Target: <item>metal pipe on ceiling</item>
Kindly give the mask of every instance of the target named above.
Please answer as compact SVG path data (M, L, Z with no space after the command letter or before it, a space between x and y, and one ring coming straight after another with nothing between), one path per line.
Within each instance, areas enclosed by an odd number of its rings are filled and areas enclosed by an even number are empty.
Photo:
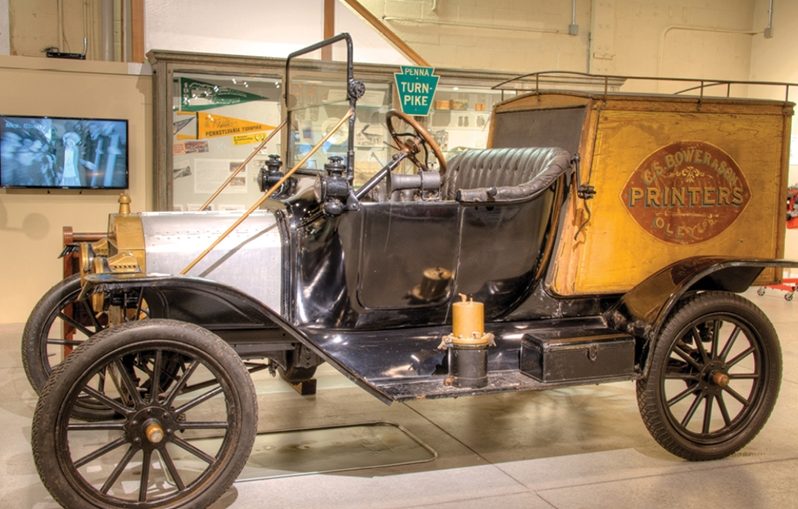
M576 0L572 0L572 10L571 23L568 28L568 33L573 36L578 35L579 30L579 26L576 20Z
M768 11L768 23L764 31L764 38L773 38L773 28L774 6L774 0L769 0Z
M132 15L131 0L122 0L122 20L121 24L122 30L122 61L128 62L132 60L132 36L131 23Z
M472 28L507 31L545 33L562 34L567 32L558 29L536 28L530 28L521 26L503 25L485 25L476 23L454 22L432 20L408 18L393 16L383 16L381 19L385 21L410 24L431 25L464 28Z
M445 21L429 19L423 19L394 16L382 16L382 21L391 21L399 23L416 24L422 25L427 24L440 26L484 29L493 30L524 32L562 34L566 33L573 36L578 35L579 27L576 20L577 16L576 12L577 8L576 4L577 0L571 0L571 22L568 26L567 32L559 29L537 28L530 28L521 26L509 25L486 25L482 24L453 21ZM431 11L437 14L438 0L433 0Z
M57 5L57 46L60 51L66 51L65 47L64 26L63 0L58 0Z

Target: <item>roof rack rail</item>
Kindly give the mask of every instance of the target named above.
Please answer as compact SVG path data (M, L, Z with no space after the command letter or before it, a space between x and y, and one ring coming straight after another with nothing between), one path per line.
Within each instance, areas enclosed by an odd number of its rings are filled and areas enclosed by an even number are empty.
M726 86L726 98L732 98L731 89L732 85L784 87L784 101L789 102L790 87L798 87L798 83L765 81L731 80L708 79L702 78L685 78L638 76L608 75L595 74L573 71L548 70L525 74L503 81L493 86L494 90L509 90L517 92L530 92L539 93L547 85L558 85L575 86L580 88L591 87L602 89L605 97L612 91L616 91L627 82L636 80L661 82L690 83L695 85L670 93L670 95L678 95L698 90L699 102L703 99L705 90L711 87Z

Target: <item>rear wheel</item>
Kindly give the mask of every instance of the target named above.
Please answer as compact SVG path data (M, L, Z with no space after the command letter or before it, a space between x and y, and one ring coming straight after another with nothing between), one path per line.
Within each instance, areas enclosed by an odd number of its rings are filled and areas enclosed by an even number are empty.
M731 455L752 440L765 424L775 404L779 389L781 373L781 355L776 333L771 323L760 309L740 296L724 292L705 292L686 299L665 324L654 347L650 371L647 377L637 382L637 396L642 418L651 435L667 450L689 460L711 460Z
M207 507L231 485L245 464L255 438L257 419L257 405L253 383L243 363L230 346L213 333L191 324L159 319L124 324L101 332L79 347L58 366L43 390L34 415L32 442L35 462L42 481L55 499L65 507L91 507L106 508ZM123 418L89 423L76 421L74 412L85 395ZM170 374L169 363L177 360L178 369Z
M100 312L94 310L90 296L80 299L81 283L79 275L75 274L64 279L48 291L36 305L30 315L23 332L21 349L23 365L30 384L38 394L44 386L53 368L63 361L70 352L94 335L108 327L110 323L108 301ZM115 305L122 309L118 318L122 321L133 321L151 317L151 303L144 299L143 292L138 288L132 292L117 296Z
M108 327L108 316L104 313L94 313L89 299L78 300L81 288L79 275L75 274L61 281L52 288L41 298L32 311L24 328L21 347L23 366L31 386L39 394L46 383L51 371L75 348L86 341L90 337Z

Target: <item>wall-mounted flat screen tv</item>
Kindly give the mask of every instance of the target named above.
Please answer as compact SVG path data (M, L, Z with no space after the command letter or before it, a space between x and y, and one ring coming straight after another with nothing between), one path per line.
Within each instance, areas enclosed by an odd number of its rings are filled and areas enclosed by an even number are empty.
M128 122L124 119L76 118L57 117L0 115L0 187L17 188L104 189L128 189Z

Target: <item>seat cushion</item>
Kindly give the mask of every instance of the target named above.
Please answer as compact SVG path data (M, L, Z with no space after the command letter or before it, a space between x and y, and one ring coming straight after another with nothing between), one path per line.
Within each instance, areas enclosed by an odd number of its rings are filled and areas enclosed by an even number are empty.
M498 148L466 151L452 158L448 164L448 171L444 178L442 193L443 199L472 202L493 201L509 201L528 198L551 186L559 176L571 171L571 155L560 147L526 147L524 148Z

